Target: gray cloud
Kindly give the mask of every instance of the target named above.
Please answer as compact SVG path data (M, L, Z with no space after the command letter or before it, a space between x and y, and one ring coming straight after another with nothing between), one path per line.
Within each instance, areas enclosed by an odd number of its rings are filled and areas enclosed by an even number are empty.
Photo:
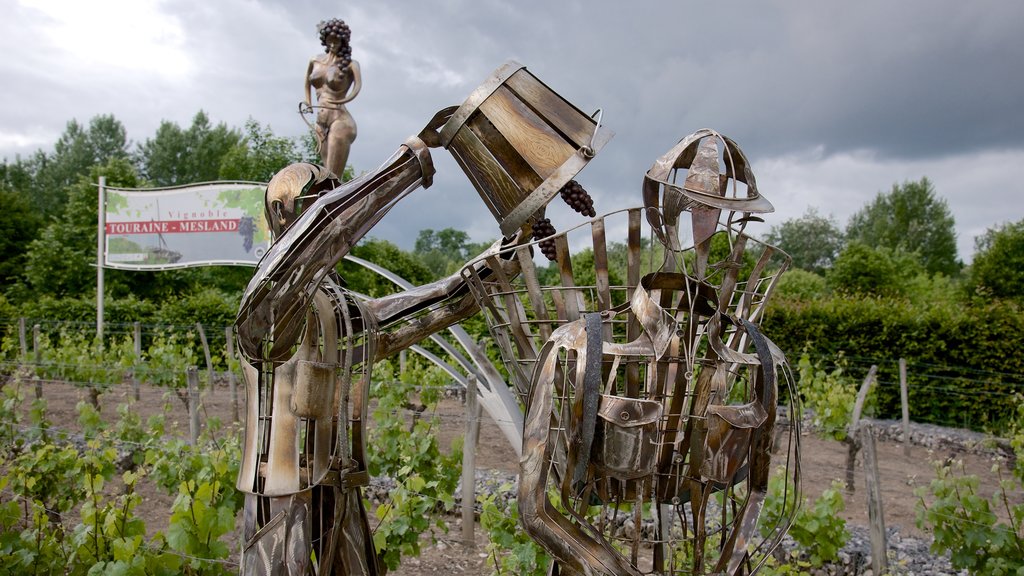
M894 183L929 175L955 212L964 256L970 253L973 235L996 223L1024 217L1017 181L1006 177L1024 155L1024 77L1012 71L1024 58L1024 40L1017 29L1024 18L1024 4L991 0L972 3L941 1L823 3L561 2L480 0L392 3L357 0L327 12L317 3L174 0L155 5L170 32L154 44L176 50L189 62L186 72L162 73L160 60L144 67L80 61L76 53L62 52L44 33L55 21L32 8L13 2L0 7L0 48L11 57L0 60L0 156L10 157L52 144L67 120L111 112L124 122L136 142L152 135L162 118L186 124L201 107L215 120L238 126L251 116L283 135L298 136L305 129L296 112L306 61L321 50L313 28L321 18L342 17L353 27L354 56L363 67L364 91L349 107L360 128L350 161L360 170L375 167L439 108L459 103L501 62L513 57L582 109L604 108L605 122L618 136L581 176L603 210L637 203L640 178L652 161L688 132L709 125L738 140L752 160L762 189L780 209L775 221L801 214L811 204L842 219ZM447 153L435 152L439 172L434 189L416 192L373 232L409 247L419 229L456 226L483 240L496 234L496 227ZM979 196L977 182L991 183Z

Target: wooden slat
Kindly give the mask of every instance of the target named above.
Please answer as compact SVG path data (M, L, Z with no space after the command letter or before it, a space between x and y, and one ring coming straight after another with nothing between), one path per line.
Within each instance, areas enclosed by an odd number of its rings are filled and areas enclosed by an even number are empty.
M627 297L631 302L633 294L640 282L640 263L641 258L640 249L641 235L640 231L641 215L639 208L628 211L627 270ZM626 366L626 394L630 397L638 397L640 384L639 368L636 364L631 362ZM630 314L627 326L627 341L632 342L640 336L640 326L635 314Z
M567 317L566 306L560 290L556 288L548 292L551 296L557 317L560 323L565 321Z
M532 335L529 331L528 325L523 323L525 316L525 311L516 293L496 257L491 256L486 259L500 286L511 331L518 350L520 359L533 359L537 357L537 352Z
M483 144L471 130L460 130L453 139L450 149L457 150L464 170L468 173L475 182L495 200L495 209L502 214L507 214L512 208L518 204L523 194L517 185L489 153Z
M872 570L874 574L883 574L887 572L888 565L887 550L887 536L885 531L884 512L874 434L871 426L864 426L859 429L859 440L864 448L864 467L865 471L870 540L872 555Z
M244 441L242 457L240 463L240 471L237 488L241 490L251 492L256 490L256 472L260 458L258 442L259 406L260 396L258 392L259 382L259 371L249 363L247 359L242 358L240 363L245 387L246 409Z
M567 237L563 235L555 237L555 242L557 254L557 261L563 290L566 319L571 322L580 319L581 304L579 291L575 288L575 284L569 251Z
M515 149L519 151L537 174L546 179L575 153L575 149L556 132L541 118L506 88L500 87L486 101L481 104L480 111L485 114Z
M456 162L463 170L471 182L485 204L497 221L501 221L503 217L494 203L494 201L491 197L480 192L484 185L474 178L474 170L469 165L466 159L462 157L460 151L454 147L449 149Z
M602 311L607 310L611 307L610 283L608 267L608 261L604 217L592 222L592 234L596 280L598 310Z
M563 99L526 70L520 70L506 81L506 85L522 98L532 108L553 126L572 140L578 148L589 144L595 129L596 123L588 118L581 112Z
M476 114L466 126L472 131L509 176L515 181L520 189L525 191L537 189L543 181L524 158L519 151L515 149L484 114Z
M725 312L729 311L729 306L733 297L735 289L739 280L740 267L738 265L726 268L719 291L719 310ZM734 241L732 253L729 256L729 262L736 263L741 263L748 237L740 233Z
M273 388L274 396L272 414L273 425L270 436L270 444L268 448L267 473L264 492L269 495L277 495L292 494L300 490L298 439L298 419L291 413L289 406L294 380L297 362L294 358L275 370Z
M552 329L546 303L536 273L535 265L527 247L521 246L516 249L516 255L520 263L521 275L523 279L538 322L538 329L544 341L551 337Z

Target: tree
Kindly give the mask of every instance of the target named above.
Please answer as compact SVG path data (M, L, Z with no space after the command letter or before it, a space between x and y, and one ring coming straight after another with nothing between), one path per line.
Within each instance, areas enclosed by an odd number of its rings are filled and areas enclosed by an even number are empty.
M809 207L803 216L791 219L772 227L766 238L768 242L777 246L789 254L793 258L792 267L822 275L833 263L845 244L843 234L834 218L820 215L815 207Z
M437 231L430 229L421 230L415 243L413 253L434 275L435 279L444 277L460 269L471 258L475 256L486 247L469 242L469 236L466 232L452 228L447 228Z
M32 202L22 194L8 188L0 182L0 203L4 208L4 216L0 221L0 286L6 286L21 276L25 260L25 254L30 243L37 237L40 224L40 219Z
M263 127L251 117L245 124L245 137L235 145L223 156L218 174L219 179L267 182L279 170L289 164L301 161L303 156L295 142L287 138L275 136L269 126Z
M847 227L847 240L860 242L872 248L887 248L893 251L917 255L917 259L929 274L941 273L947 275L956 275L962 266L957 257L955 222L946 201L936 197L934 187L926 177L916 182L909 181L894 186L888 194L879 193L873 201L853 215Z
M90 120L88 127L84 127L75 120L69 121L64 132L55 144L53 153L49 154L39 151L30 159L33 187L29 192L47 218L58 216L65 208L69 198L69 188L76 184L81 176L87 175L92 167L106 164L113 159L126 159L128 155L128 143L124 126L112 115L98 115Z
M94 184L101 175L106 176L108 185L133 187L138 185L137 176L131 163L121 157L109 160L104 166L97 166L86 176L80 177L76 185L69 188L67 206L60 218L49 224L36 240L32 241L26 255L25 278L32 295L78 296L95 290L96 269L92 266L96 263L98 193Z
M819 275L801 268L795 268L785 272L779 280L775 293L777 298L796 301L810 301L820 299L828 294L828 286L825 278Z
M1008 298L1024 300L1024 219L1014 223L1006 223L989 229L982 235L975 239L975 253L969 274L969 284L974 292L998 298Z
M904 282L922 272L923 268L912 255L905 252L897 252L885 247L875 248L858 241L851 241L839 255L826 277L830 288L841 293L882 297L893 297L905 294Z
M224 157L243 140L239 130L229 129L223 122L213 127L205 113L200 110L194 117L189 128L185 131L175 123L164 121L160 125L154 138L148 139L137 148L136 159L141 176L156 186L169 186L217 180Z
M419 259L390 242L370 237L360 241L351 251L352 255L385 267L415 285L427 284L434 279L434 275ZM357 264L342 260L337 267L347 288L355 292L373 297L378 297L393 293L399 290L392 282Z

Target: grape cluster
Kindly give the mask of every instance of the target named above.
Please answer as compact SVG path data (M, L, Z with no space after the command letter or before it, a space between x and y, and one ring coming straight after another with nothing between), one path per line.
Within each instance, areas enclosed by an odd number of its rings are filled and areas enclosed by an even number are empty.
M240 218L238 229L239 234L243 236L243 247L246 252L250 251L253 245L253 239L255 230L254 225L254 218L250 216L245 216Z
M334 36L341 39L341 44L336 55L340 57L340 64L341 68L346 68L351 62L351 58L352 52L350 44L351 34L349 27L344 21L336 18L321 22L318 26L320 41L328 52L327 43L328 36Z
M557 252L554 240L550 238L556 231L549 218L541 218L532 224L533 237L542 241L538 245L545 257L550 261L555 261L557 257Z
M584 188L576 180L570 180L561 188L560 193L563 200L573 209L577 212L587 217L592 218L596 216L596 212L594 208L593 200Z

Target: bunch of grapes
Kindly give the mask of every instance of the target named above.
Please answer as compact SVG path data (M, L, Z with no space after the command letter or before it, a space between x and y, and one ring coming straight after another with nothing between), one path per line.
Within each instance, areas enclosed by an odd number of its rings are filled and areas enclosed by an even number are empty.
M344 21L334 18L321 23L318 27L321 42L327 51L327 38L330 36L335 36L341 39L341 45L338 50L338 54L341 68L346 68L351 62L351 58L352 52L350 44L351 34L349 27Z
M561 188L560 193L563 200L573 209L577 212L587 217L592 218L596 216L596 212L594 208L593 200L584 188L576 180L570 180Z
M255 230L254 225L254 218L250 216L245 216L240 218L238 229L239 234L243 236L243 247L246 252L250 251L253 245L253 239Z
M545 257L550 261L555 261L557 257L557 252L554 240L550 238L556 231L549 218L539 218L532 226L532 230L534 238L542 240L538 245Z

